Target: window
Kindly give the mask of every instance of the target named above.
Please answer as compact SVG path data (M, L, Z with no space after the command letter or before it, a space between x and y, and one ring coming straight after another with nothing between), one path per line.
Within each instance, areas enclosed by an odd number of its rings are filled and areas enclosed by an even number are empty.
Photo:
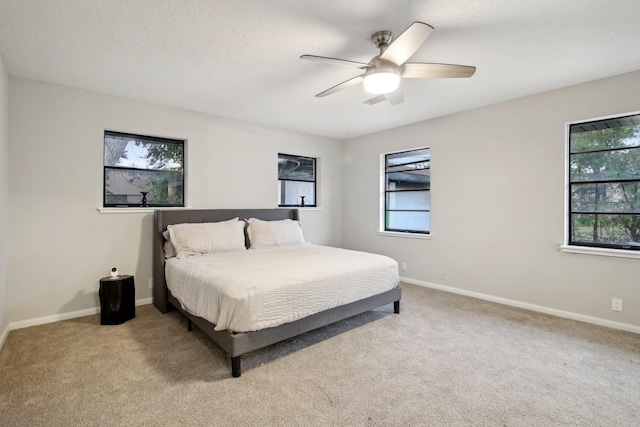
M103 207L184 207L184 141L115 132L105 130L104 137L104 184Z
M430 234L430 212L431 208L430 195L430 148L419 148L411 150L386 154L384 156L384 188L383 199L384 231Z
M569 181L568 202L568 244L572 245L631 250L640 250L640 113L580 123L570 124L568 135L568 175Z
M316 158L284 154L278 153L278 177L279 183L278 206L283 207L305 206L312 207L316 206Z

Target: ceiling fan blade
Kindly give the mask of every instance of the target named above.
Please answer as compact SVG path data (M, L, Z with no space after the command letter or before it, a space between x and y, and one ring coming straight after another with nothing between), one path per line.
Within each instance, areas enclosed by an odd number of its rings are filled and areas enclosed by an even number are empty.
M372 105L385 101L386 99L385 95L380 95L365 101L363 103L370 105Z
M332 94L339 91L358 84L362 82L364 78L364 75L360 75L332 87L314 96L317 97L324 97Z
M301 55L300 59L326 63L345 67L362 69L366 68L370 66L369 64L353 61L334 58L326 57L311 55Z
M402 77L411 78L464 78L471 77L475 72L477 67L470 66L446 64L428 63L405 63L403 67Z
M380 56L380 59L391 62L399 66L409 59L422 45L426 40L434 29L433 27L421 22L415 22L410 26L392 42Z
M403 93L402 86L399 87L393 92L384 95L384 97L388 100L391 105L396 105L401 103L404 101L404 97Z

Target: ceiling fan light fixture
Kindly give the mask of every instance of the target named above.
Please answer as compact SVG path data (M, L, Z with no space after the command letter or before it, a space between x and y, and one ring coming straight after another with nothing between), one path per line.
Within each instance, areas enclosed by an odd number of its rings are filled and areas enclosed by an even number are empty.
M391 67L381 67L377 68L368 69L365 74L363 84L366 91L372 94L387 94L395 91L399 86L401 78L397 70Z

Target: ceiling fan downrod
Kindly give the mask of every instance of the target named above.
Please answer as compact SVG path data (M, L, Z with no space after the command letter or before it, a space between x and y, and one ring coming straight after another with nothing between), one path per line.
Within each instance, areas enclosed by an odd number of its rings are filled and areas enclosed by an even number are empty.
M371 35L371 39L375 46L380 50L381 55L388 46L393 38L393 33L390 31L379 31Z

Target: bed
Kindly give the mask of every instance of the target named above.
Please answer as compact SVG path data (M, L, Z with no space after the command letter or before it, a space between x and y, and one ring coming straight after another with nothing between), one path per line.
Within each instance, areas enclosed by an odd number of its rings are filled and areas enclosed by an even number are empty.
M395 276L373 269L356 278L347 265L362 265L364 270L371 257L385 257L351 251L357 260L348 263L336 261L328 248L305 244L289 248L258 247L259 236L253 234L257 249L249 249L251 228L244 227L243 251L174 259L165 257L165 236L186 224L204 224L231 222L237 218L242 219L256 218L256 226L262 224L274 225L299 220L298 209L258 209L174 210L154 211L153 290L153 303L160 312L165 313L173 309L179 310L187 319L188 331L195 324L230 356L232 377L241 376L241 355L312 330L391 303L396 314L400 312L401 290L397 282L397 263ZM300 288L299 296L291 293L293 288L283 285L288 279L281 260L296 256L329 260L336 269L344 268L342 276L330 277L321 275L323 268L318 268L319 276L311 276L328 289L334 300L325 302L312 285ZM184 287L189 280L209 280L213 283L229 282L234 288L245 288L253 295L249 303L240 299L231 301L239 307L226 304L230 300L209 302L209 297L190 298L189 288ZM278 301L287 301L284 311L270 301L260 304L261 299L255 295L250 280L261 281L282 293ZM201 275L202 267L195 262L202 263L213 274L222 274L222 270L228 270L227 275L214 278L187 279L184 272L195 269ZM260 260L257 264L282 265L266 275L251 264L253 258ZM341 292L341 279L346 283L358 282L359 290ZM257 313L245 317L243 305L262 308ZM242 270L255 271L254 277L241 278ZM314 303L315 307L295 306L297 300L302 305L305 301ZM371 286L364 290L363 282L371 282ZM252 268L239 268L238 265L250 265ZM167 279L173 290L169 290Z

